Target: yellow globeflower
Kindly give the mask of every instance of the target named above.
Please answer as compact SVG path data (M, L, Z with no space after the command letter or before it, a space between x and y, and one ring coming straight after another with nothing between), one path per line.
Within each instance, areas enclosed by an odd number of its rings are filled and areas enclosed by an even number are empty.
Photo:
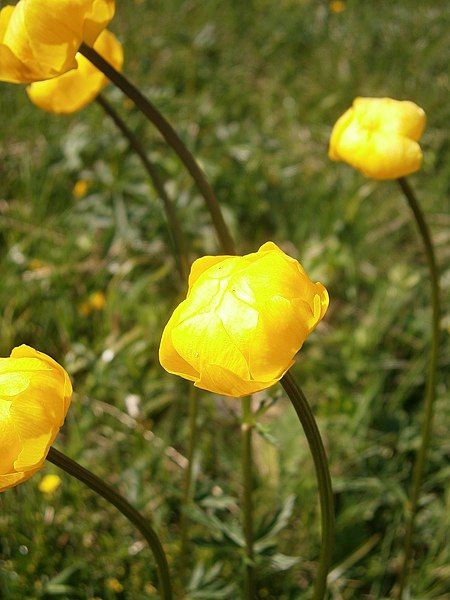
M71 400L72 388L68 374L60 365L48 356L25 345L13 349L10 358L0 358L0 491L6 490L29 478L42 467L50 447L63 424Z
M422 162L422 152L418 142L422 135L426 123L425 111L411 101L399 101L388 98L356 98L351 107L337 121L332 132L329 148L329 157L333 160L346 162L368 177L380 180L399 178L419 170Z
M76 54L76 59L79 67L52 79L33 83L27 87L27 92L31 101L40 108L58 114L68 114L78 111L91 102L107 84L109 80L88 60L80 54ZM123 62L123 50L121 44L111 32L105 30L99 36L94 45L94 49L117 69L121 70Z
M0 10L0 80L15 83L28 83L47 79L60 75L77 66L75 56L80 46L84 42L92 47L98 36L106 27L114 15L115 7L115 0L20 0L16 5L8 5Z
M276 383L293 364L295 355L326 312L328 305L328 294L323 285L310 280L300 264L271 242L267 242L257 252L243 256L206 256L195 261L191 269L187 298L176 308L163 332L159 354L161 364L167 371L193 381L197 387L223 395L242 396L264 389Z

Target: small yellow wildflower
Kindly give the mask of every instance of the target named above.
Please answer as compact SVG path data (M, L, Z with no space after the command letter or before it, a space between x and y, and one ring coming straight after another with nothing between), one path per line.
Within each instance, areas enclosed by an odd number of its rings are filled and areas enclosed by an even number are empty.
M35 258L30 260L28 266L30 270L38 270L44 267L45 265L45 263L39 259Z
M345 2L341 0L332 0L330 3L330 11L336 14L343 12L346 8Z
M96 291L89 295L88 299L81 303L78 307L78 311L80 315L84 317L88 317L93 311L99 311L103 310L106 304L106 297L102 291Z
M38 487L39 491L45 494L50 495L54 493L61 485L61 479L58 475L54 474L48 474L43 477L39 483Z
M76 199L80 199L85 196L89 188L89 183L88 181L84 179L79 179L75 184L72 191L74 196Z
M106 587L110 590L116 593L119 593L123 591L123 585L115 578L108 578L106 581Z
M87 301L83 301L85 302L80 303L78 307L78 311L80 315L84 317L88 317L91 314L92 310L89 302Z
M91 294L89 298L89 303L92 310L102 311L105 306L106 302L106 298L103 292L99 291L96 291Z
M131 99L127 98L123 100L123 107L128 110L132 109L134 107L134 103Z

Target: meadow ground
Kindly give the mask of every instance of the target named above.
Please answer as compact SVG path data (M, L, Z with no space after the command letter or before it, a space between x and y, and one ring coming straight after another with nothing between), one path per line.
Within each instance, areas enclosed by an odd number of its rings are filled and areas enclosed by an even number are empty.
M410 179L426 212L437 248L443 287L442 345L435 425L418 520L410 598L415 600L450 599L450 411L448 378L449 352L450 218L449 71L450 15L446 1L344 2L342 12L333 12L325 0L129 1L120 3L111 28L125 45L125 71L169 118L206 169L242 252L252 252L269 238L300 259L312 278L324 282L332 298L328 316L303 347L294 370L313 406L330 456L337 512L337 532L330 587L333 600L388 598L398 571L411 464L418 442L430 327L428 275L422 249L408 209L394 182L377 183L326 157L331 126L357 95L411 99L424 108L429 119L422 143L425 158L422 170ZM21 86L2 84L0 96L0 356L8 356L12 347L25 342L57 358L72 375L76 394L57 446L116 486L153 521L164 542L174 573L179 573L180 506L187 448L187 383L163 372L156 357L162 328L181 294L162 209L136 158L96 103L70 118L49 115L32 106ZM153 558L128 523L76 481L63 474L61 487L50 496L37 489L44 472L0 496L0 596L6 600L45 598L157 599ZM319 547L318 508L314 470L302 432L279 385L265 393L276 401L261 423L254 441L258 587L260 599L308 599ZM201 392L194 506L190 512L189 599L239 598L242 587L242 531L240 520L239 402ZM167 180L195 256L219 251L202 200L171 151L111 85L104 93L137 132ZM105 294L105 306L85 304L94 292Z

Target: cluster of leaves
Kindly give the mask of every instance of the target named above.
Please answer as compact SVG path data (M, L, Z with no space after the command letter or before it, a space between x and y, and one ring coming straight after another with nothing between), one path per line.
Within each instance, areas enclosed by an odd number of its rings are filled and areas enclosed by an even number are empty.
M348 1L343 12L335 15L324 1L300 0L237 2L162 1L122 3L113 27L125 44L125 69L176 126L209 175L244 253L271 238L299 258L313 277L327 284L332 301L327 319L302 350L295 372L312 401L328 446L336 496L337 537L329 588L334 599L387 597L396 577L412 458L418 443L429 334L427 271L410 217L395 186L365 181L350 168L328 163L326 148L331 125L357 94L410 98L426 109L430 123L423 140L425 166L414 182L427 213L436 241L446 299L450 280L448 193L450 186L450 150L445 132L448 121L446 48L450 23L438 0L419 5L413 0L382 4ZM27 342L59 359L74 377L76 394L61 441L67 453L110 481L155 522L176 573L187 434L187 385L162 372L157 360L160 331L182 291L178 281L162 209L136 158L95 104L70 119L47 115L31 106L21 88L4 85L1 96L0 203L0 354L5 357L14 345ZM0 497L0 595L5 598L157 598L155 568L138 536L79 484L64 476L61 488L50 499L37 491L38 477ZM308 598L320 542L315 479L308 450L291 409L277 388L263 394L271 408L262 416L255 439L255 512L258 585L260 598ZM202 394L196 462L195 507L188 512L192 542L188 598L237 598L241 585L243 544L239 504L240 486L238 402ZM449 425L448 384L440 379L436 421L417 529L416 568L411 579L412 598L442 599L449 596ZM216 252L215 236L200 198L174 156L114 89L106 94L141 137L166 180L195 255ZM448 367L450 314L444 298L442 370ZM105 308L86 315L79 308L97 290L106 296ZM85 193L78 199L72 190L77 182L85 181Z

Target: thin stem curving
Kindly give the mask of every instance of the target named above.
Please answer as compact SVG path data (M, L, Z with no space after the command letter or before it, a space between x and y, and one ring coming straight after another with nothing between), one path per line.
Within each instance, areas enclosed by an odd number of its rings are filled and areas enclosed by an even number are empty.
M223 251L229 254L235 254L235 247L234 242L223 217L220 205L211 186L208 181L203 171L189 150L168 121L146 97L122 74L118 71L102 57L91 47L83 43L79 50L91 63L106 75L124 94L128 96L141 111L152 123L158 130L165 140L178 156L192 177L204 198L209 211Z
M254 600L256 597L256 587L254 563L253 503L252 490L252 446L253 418L251 407L251 398L247 397L243 399L243 417L241 426L242 460L243 492L243 526L245 542L245 563L244 596L246 600Z
M148 543L157 563L160 586L161 596L164 600L173 600L172 591L167 559L161 543L158 536L147 520L135 509L130 505L126 499L122 496L107 483L56 449L51 447L47 456L48 460L65 471L70 475L76 478L116 507L141 533Z
M315 467L319 493L321 511L322 533L322 540L313 598L315 600L322 600L325 596L327 588L327 578L331 561L334 533L334 521L335 523L333 496L331 480L326 453L315 419L304 393L294 380L293 375L289 372L283 376L280 382L288 395L298 416L306 436L313 459Z
M183 579L188 557L189 542L188 527L188 516L185 510L191 505L194 493L193 467L196 449L196 444L198 433L197 423L198 407L198 389L191 385L189 386L189 406L188 411L189 435L188 456L187 454L188 463L185 475L183 495L183 510L181 515L180 530L180 565L181 579Z
M187 280L188 274L188 253L186 240L175 210L173 203L169 197L166 190L165 185L159 173L157 168L147 155L137 137L130 129L124 121L102 94L99 94L96 99L97 103L101 106L104 111L112 120L127 140L130 146L140 159L151 180L156 191L162 203L170 231L172 235L174 245L178 261L180 276L183 282Z
M424 405L424 412L421 430L421 442L416 458L413 470L408 522L407 523L404 541L404 550L403 561L399 577L399 584L397 596L400 600L403 596L410 568L415 521L418 510L418 506L424 470L432 428L437 376L439 343L440 297L439 274L432 239L423 213L412 189L405 178L399 178L398 183L412 211L424 248L429 270L431 286L432 318L432 336Z

